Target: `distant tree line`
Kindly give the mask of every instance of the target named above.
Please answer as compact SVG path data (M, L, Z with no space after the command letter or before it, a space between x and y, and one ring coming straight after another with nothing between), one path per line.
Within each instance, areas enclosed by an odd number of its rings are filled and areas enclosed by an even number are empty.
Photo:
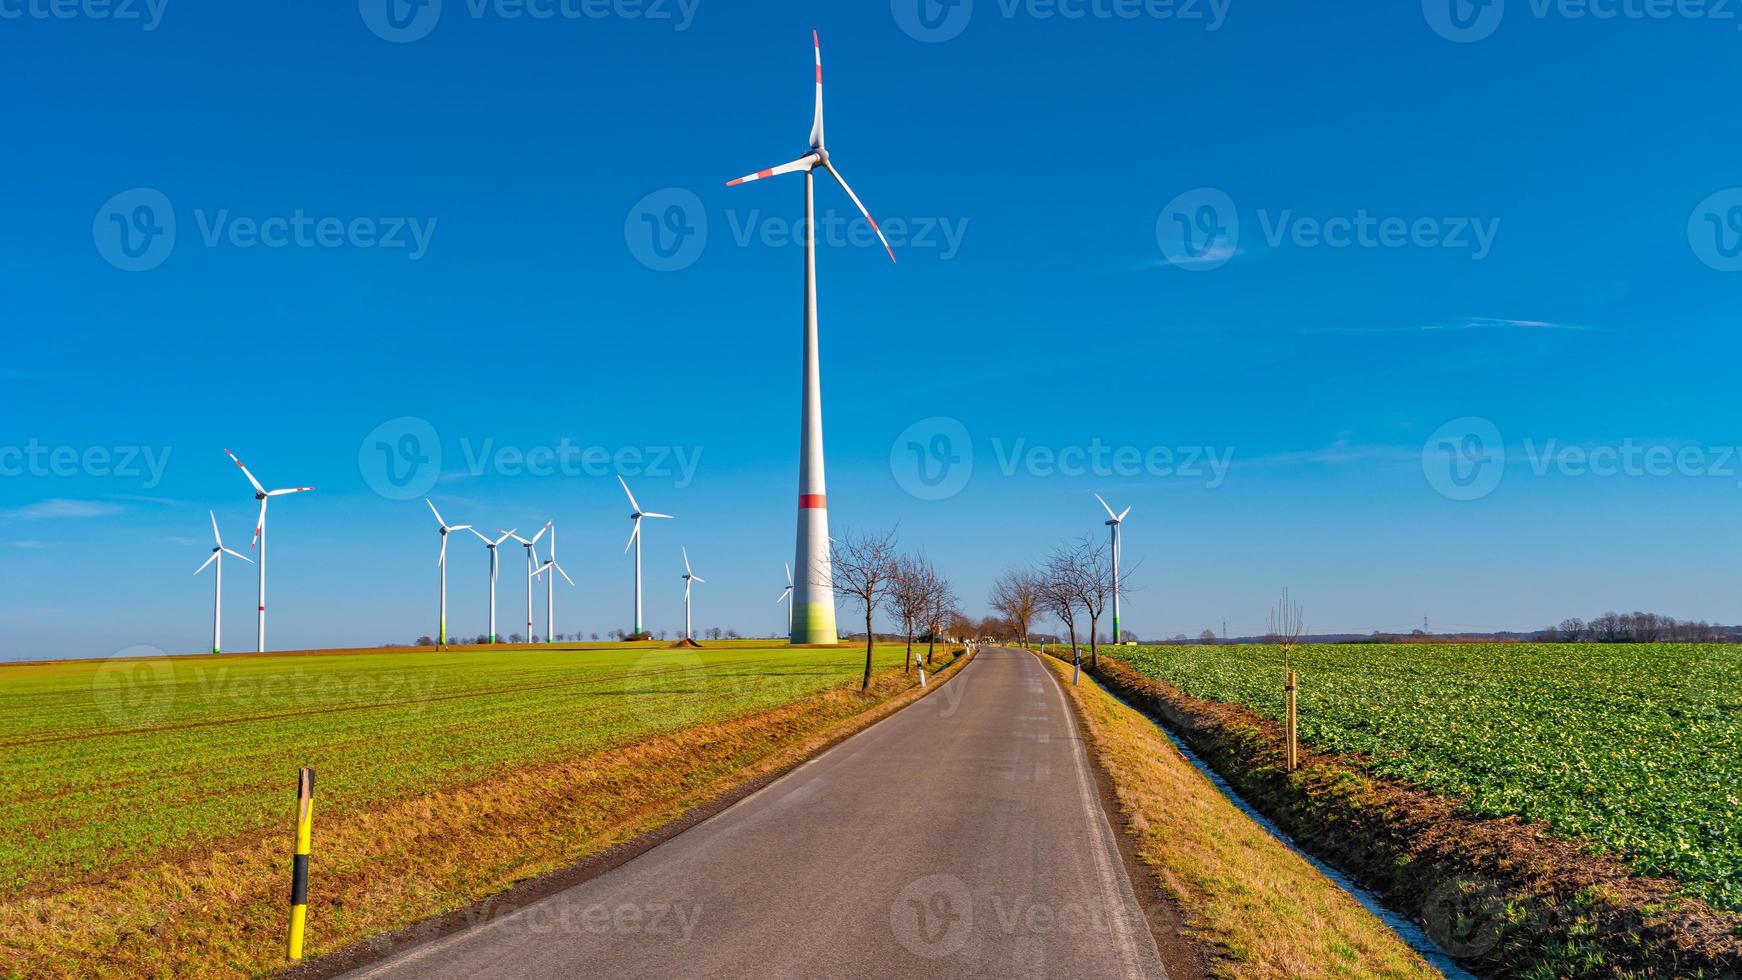
M1670 616L1647 612L1617 613L1610 610L1588 621L1575 617L1567 619L1538 633L1535 638L1549 642L1634 643L1683 642L1699 643L1732 641L1738 639L1738 629L1703 621L1682 621Z

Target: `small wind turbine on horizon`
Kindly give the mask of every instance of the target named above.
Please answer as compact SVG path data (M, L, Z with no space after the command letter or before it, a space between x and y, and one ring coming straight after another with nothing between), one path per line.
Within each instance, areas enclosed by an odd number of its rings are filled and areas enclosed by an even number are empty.
M1109 518L1105 523L1111 530L1112 618L1113 641L1116 645L1121 642L1120 617L1120 594L1121 590L1120 569L1120 551L1121 547L1120 530L1122 523L1131 510L1129 506L1122 512L1115 514L1110 505L1098 493L1094 495L1106 511Z
M489 579L488 583L489 623L489 643L493 645L499 642L496 627L496 591L499 563L498 546L515 534L514 530L509 530L494 540L473 528L467 528L484 543L489 553Z
M214 546L210 555L194 574L197 575L207 567L216 564L215 575L212 652L215 656L221 651L222 558L226 554L240 559L246 562L253 563L251 559L223 545L214 512L209 511L214 538Z
M437 643L439 648L446 648L446 605L447 589L445 561L449 534L460 530L473 530L470 525L448 525L433 503L426 497L426 502L438 522L441 544L438 560L439 580L439 615Z
M787 585L777 600L777 604L784 602L787 606L787 626L789 639L792 631L792 598L794 587L790 565L783 563L786 575Z
M574 582L556 560L556 534L553 522L546 527L551 533L550 548L550 558L533 575L541 575L548 570L561 575L573 588ZM545 636L545 643L554 643L554 584L555 574L546 580L547 588L547 628ZM530 622L528 640L531 641Z
M227 449L223 450L241 471L253 489L260 506L250 549L258 548L257 652L265 653L266 587L266 526L267 504L270 498L311 491L315 487L295 487L267 491L235 455Z
M634 552L634 621L633 636L640 637L643 633L641 522L643 518L673 519L672 515L643 511L621 476L618 478L632 506L631 518L633 523L633 530L625 549L627 553L633 546Z
M694 638L693 633L691 613L691 588L694 583L706 584L705 580L694 574L687 556L687 547L682 549L685 571L683 577L685 584L684 592L685 614L685 639L693 642Z
M815 100L809 152L797 160L728 182L728 187L796 171L804 173L805 253L803 362L798 514L794 564L800 572L790 608L796 612L788 633L790 643L833 644L838 640L828 527L823 442L816 286L816 256L814 170L820 167L837 181L872 227L895 261L893 250L875 220L833 164L829 151L825 148L822 72L819 35L813 30L815 57Z
M533 580L539 576L541 564L537 556L535 547L538 540L553 527L554 521L549 521L530 539L524 538L510 532L510 536L523 545L527 561L527 572L526 630L525 639L531 643L533 624L532 616L533 590Z

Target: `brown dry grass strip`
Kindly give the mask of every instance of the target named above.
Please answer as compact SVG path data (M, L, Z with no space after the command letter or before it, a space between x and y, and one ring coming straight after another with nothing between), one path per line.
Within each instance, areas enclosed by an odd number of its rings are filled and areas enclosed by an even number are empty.
M1111 696L1088 675L1078 687L1069 686L1070 666L1050 657L1041 660L1064 680L1067 693L1076 701L1094 755L1111 778L1140 859L1150 867L1163 892L1180 904L1194 937L1211 945L1218 955L1210 965L1216 975L1237 978L1423 978L1440 976L1379 920L1307 862L1252 821L1203 776L1149 720Z
M680 817L685 811L793 764L919 698L916 678L889 669L876 675L870 696L837 689L748 716L691 728L559 763L509 770L470 786L323 822L317 794L307 956L313 957L484 899L525 879L565 867ZM290 834L288 816L284 834L43 896L0 903L0 975L26 977L238 977L270 974L284 968ZM965 656L937 676L939 681L960 671Z

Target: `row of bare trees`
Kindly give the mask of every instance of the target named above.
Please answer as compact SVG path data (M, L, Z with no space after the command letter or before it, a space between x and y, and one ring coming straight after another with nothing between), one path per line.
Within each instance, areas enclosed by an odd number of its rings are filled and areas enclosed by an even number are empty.
M1035 622L1053 620L1064 627L1073 651L1077 651L1079 629L1086 626L1092 664L1098 663L1098 640L1100 619L1110 607L1115 586L1108 542L1093 535L1060 544L1039 566L1012 568L995 582L987 602L1010 626L1018 643L1028 646ZM1127 594L1128 573L1121 571L1120 595Z
M1728 637L1724 627L1704 621L1679 621L1673 617L1653 613L1639 612L1622 614L1611 611L1586 621L1575 616L1541 632L1540 638L1550 642L1641 643L1668 642L1720 642Z
M875 615L880 608L901 624L906 642L904 674L913 668L915 637L923 637L927 643L924 663L931 664L938 638L966 620L956 608L958 600L950 583L922 553L901 553L895 531L882 532L849 532L835 542L832 554L833 586L837 594L858 604L865 617L866 656L861 690L868 689L872 671Z

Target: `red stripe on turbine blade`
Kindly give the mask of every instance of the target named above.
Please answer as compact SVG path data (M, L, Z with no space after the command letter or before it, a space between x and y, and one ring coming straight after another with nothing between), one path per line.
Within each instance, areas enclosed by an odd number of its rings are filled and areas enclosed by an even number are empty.
M771 176L773 172L771 167L758 172L756 175L757 180Z
M822 68L820 64L816 68L816 84L821 85L823 81L822 74Z
M801 494L799 498L799 505L801 509L826 509L826 495L816 494Z

